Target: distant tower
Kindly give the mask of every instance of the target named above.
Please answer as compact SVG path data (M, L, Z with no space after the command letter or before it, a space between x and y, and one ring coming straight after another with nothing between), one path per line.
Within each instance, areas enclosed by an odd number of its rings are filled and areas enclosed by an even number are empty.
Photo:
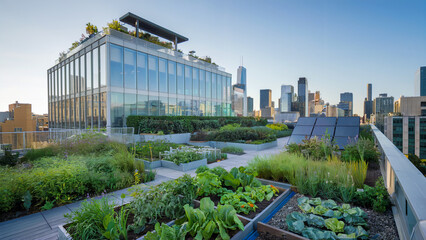
M415 95L418 96L426 96L426 66L422 66L417 70L415 80Z
M281 97L279 100L279 111L282 112L291 112L292 110L291 108L293 96L294 94L294 87L291 85L281 85Z
M367 85L367 97L364 102L364 112L365 120L366 120L370 119L370 115L373 113L373 107L372 90L372 84L370 83L368 84Z
M373 100L372 97L372 84L370 83L368 84L367 85L367 101L371 101Z
M243 106L243 116L247 116L248 111L247 110L247 87L246 76L247 78L246 72L246 68L240 65L237 71L237 84L239 87L239 88L243 89L244 93Z
M298 98L297 100L299 108L300 116L303 117L307 117L308 115L308 82L306 78L305 77L301 77L298 81Z

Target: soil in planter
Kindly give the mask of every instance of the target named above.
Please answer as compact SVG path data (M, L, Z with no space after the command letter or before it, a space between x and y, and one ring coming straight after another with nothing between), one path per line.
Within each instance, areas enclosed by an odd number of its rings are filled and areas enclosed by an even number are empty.
M369 228L365 230L367 230L370 237L372 237L378 234L381 235L379 239L394 240L398 240L399 238L395 222L393 216L392 211L388 210L384 213L377 213L372 210L360 207L362 210L366 212L368 216L367 221ZM302 212L298 206L297 199L305 195L300 194L296 194L279 210L267 224L288 231L288 228L285 220L287 215L294 211ZM257 239L270 240L277 238L268 234L261 233ZM355 207L352 204L351 207Z
M272 197L269 201L265 200L261 202L256 202L255 204L258 208L253 213L253 211L248 214L240 213L237 212L237 214L245 217L250 219L254 219L257 215L265 209L278 197L284 192L280 191L279 191L277 196ZM214 203L216 207L220 202L220 197L216 195L211 195L213 196L208 196ZM197 200L200 200L204 197L198 197Z
M367 174L366 179L364 183L365 184L369 186L374 187L375 185L375 183L381 176L380 166L378 162L370 162L368 165Z

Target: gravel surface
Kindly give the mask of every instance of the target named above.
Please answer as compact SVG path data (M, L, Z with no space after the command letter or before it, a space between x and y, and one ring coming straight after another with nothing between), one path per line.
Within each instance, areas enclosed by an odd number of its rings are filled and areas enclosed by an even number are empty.
M367 230L371 238L379 234L376 240L398 240L399 238L393 215L391 210L389 210L384 213L378 213L366 208L360 208L368 214L367 222L370 228ZM305 195L301 194L296 194L283 206L281 210L277 212L274 216L267 224L287 231L287 225L285 221L286 215L294 211L302 212L297 204L297 199ZM262 239L266 240L277 239L263 234L262 234L256 239Z

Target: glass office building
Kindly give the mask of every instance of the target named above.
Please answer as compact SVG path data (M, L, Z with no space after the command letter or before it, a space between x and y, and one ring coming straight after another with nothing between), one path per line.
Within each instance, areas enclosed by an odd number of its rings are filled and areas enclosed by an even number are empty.
M279 105L281 114L282 113L285 112L290 112L292 111L291 106L293 101L294 91L294 87L291 85L281 85L281 98L279 99L280 103Z
M231 116L231 74L224 72L222 68L195 58L123 33L111 29L106 33L95 35L67 54L54 66L47 71L49 114L50 127L55 128L89 128L122 127L126 125L126 118L131 115L159 116L164 115Z

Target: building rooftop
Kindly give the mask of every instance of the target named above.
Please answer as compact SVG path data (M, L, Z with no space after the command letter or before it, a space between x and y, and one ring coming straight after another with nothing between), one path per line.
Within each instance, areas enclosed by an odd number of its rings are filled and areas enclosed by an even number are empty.
M122 22L131 25L145 31L151 33L168 40L172 42L174 42L181 43L189 40L185 37L170 30L160 26L147 20L136 15L130 12L129 12L118 19Z

